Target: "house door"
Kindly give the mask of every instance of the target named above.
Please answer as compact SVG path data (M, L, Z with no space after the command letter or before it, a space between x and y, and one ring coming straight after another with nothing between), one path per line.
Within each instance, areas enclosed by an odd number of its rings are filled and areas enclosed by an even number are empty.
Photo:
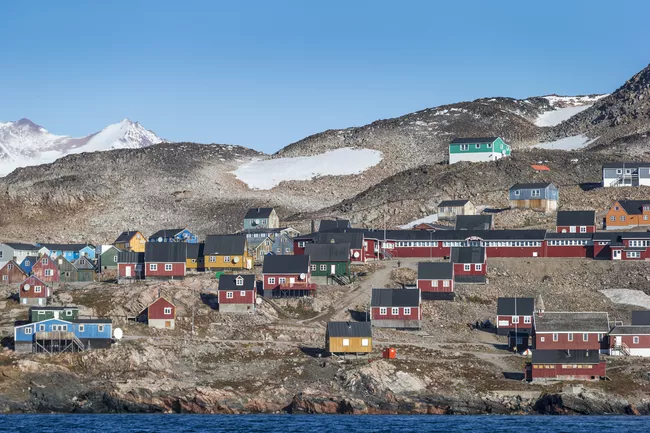
M622 255L622 250L613 250L613 259L616 260L620 260Z
M622 336L616 336L615 339L615 347L621 347L622 343Z
M335 275L336 273L336 265L332 264L331 266L330 273L331 275Z
M289 279L290 286L293 286L295 282L295 278L291 277Z
M128 278L131 278L132 274L132 270L131 266L127 266L125 270L126 274L125 276Z
M165 328L170 328L171 326L171 321L165 321Z

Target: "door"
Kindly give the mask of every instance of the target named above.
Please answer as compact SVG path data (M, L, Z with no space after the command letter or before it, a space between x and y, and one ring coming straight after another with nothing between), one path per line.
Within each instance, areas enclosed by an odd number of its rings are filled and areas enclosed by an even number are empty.
M331 266L330 273L331 275L335 275L336 273L336 265L332 264Z
M290 276L289 281L290 287L294 285L295 281L295 278L291 277Z
M615 339L615 347L621 347L622 343L622 336L616 336Z
M613 250L613 259L616 260L620 260L622 255L622 250Z
M126 276L127 278L131 278L132 276L132 270L131 266L126 266L125 272L126 270Z
M165 328L170 328L171 326L171 321L165 321Z

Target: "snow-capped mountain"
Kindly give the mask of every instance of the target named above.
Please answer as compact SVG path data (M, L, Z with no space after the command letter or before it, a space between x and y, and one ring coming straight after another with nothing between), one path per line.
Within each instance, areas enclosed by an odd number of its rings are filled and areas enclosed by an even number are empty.
M0 176L4 176L18 167L48 163L69 154L127 148L142 148L165 141L138 123L125 119L118 123L110 125L98 132L84 137L77 138L52 134L42 127L27 119L21 119L14 122L0 123Z

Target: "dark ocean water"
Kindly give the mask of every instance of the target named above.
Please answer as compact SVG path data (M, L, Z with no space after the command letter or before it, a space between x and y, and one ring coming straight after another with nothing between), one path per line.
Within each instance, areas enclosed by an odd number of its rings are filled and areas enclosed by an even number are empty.
M64 433L87 432L112 433L239 432L245 433L268 432L291 433L331 432L360 433L412 433L435 432L453 433L460 432L496 432L519 433L527 432L564 433L582 432L587 433L612 432L621 433L635 433L650 432L650 417L600 416L404 416L381 415L377 416L281 415L1 415L0 420L0 432L14 433Z

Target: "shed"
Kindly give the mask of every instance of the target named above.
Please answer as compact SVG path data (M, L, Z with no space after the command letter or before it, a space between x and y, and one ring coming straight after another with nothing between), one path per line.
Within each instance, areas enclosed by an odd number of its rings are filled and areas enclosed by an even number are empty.
M332 353L372 353L372 331L371 322L328 322L326 332L326 351Z

